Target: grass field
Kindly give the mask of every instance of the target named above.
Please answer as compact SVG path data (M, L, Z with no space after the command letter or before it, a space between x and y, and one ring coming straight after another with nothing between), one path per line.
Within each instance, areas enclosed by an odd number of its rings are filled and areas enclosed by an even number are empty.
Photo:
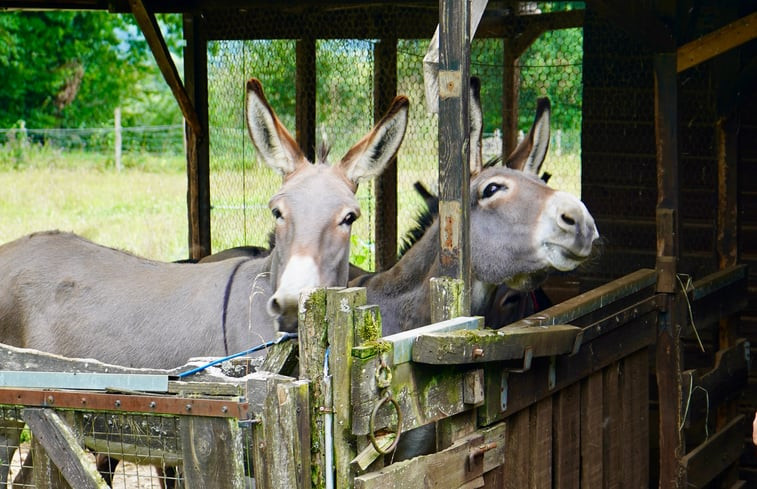
M144 155L136 159L140 164L132 164L125 158L125 169L118 173L106 156L88 153L64 154L51 151L33 151L20 160L11 161L7 153L0 153L0 236L0 242L6 242L32 232L53 229L72 231L101 244L127 250L140 255L161 260L175 260L187 257L186 176L183 171L184 157L162 158Z
M135 155L125 157L125 170L116 171L109 156L89 153L63 153L52 151L28 151L22 158L12 157L0 150L0 244L36 231L56 229L74 232L101 244L126 250L145 257L166 261L181 259L188 257L185 160L183 156L163 157ZM237 171L211 171L212 221L212 246L214 251L244 244L265 244L274 223L266 204L280 184L280 177L265 166ZM421 180L433 190L437 174L434 165L400 158L398 191L399 199L398 228L400 237L413 225L414 217L423 203L411 187L416 180ZM372 184L363 184L358 192L364 216L353 226L352 262L367 268L372 266L371 236L382 231L372 229ZM576 194L581 193L578 155L549 155L544 168L554 175L549 184Z

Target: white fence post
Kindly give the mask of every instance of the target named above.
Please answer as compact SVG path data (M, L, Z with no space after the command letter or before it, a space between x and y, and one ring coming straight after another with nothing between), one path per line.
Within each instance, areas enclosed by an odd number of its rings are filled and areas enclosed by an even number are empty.
M115 165L116 169L120 172L122 169L121 157L122 153L122 145L121 122L121 114L120 107L116 107L114 111L115 127L115 138L114 142L115 150Z

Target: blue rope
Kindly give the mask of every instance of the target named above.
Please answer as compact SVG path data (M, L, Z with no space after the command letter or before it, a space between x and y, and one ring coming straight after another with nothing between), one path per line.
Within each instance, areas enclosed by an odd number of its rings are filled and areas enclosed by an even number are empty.
M214 360L206 364L178 374L177 378L184 378L186 377L202 371L210 367L238 357L253 353L290 339L297 338L298 334L296 333L285 333L277 339L266 342L247 350Z

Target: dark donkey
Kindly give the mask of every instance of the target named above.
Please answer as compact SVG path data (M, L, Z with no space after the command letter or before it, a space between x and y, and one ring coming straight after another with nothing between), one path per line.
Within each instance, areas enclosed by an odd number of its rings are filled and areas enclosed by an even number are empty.
M548 99L540 99L534 123L528 135L508 159L507 167L483 167L476 129L481 126L474 120L481 117L480 103L475 92L471 96L472 153L471 157L470 218L471 261L473 280L471 295L472 314L485 316L501 283L515 291L531 291L540 285L551 272L573 270L588 258L599 235L593 219L582 202L570 194L552 189L537 177L548 148L550 107ZM368 303L380 305L385 334L393 334L430 323L429 278L439 274L439 223L437 217L429 228L395 265L386 271L362 276L350 281L350 286L366 286Z
M311 164L268 104L259 81L253 78L247 82L245 109L249 134L263 162L284 175L282 186L268 203L275 220L275 247L268 256L260 259L236 258L213 263L187 264L156 262L92 243L73 234L58 232L37 233L0 246L0 342L16 346L41 350L70 357L89 358L125 366L175 369L194 356L222 356L274 338L276 330L296 331L297 305L301 289L317 286L343 286L347 284L351 223L361 215L355 194L359 180L380 174L396 153L404 137L409 103L406 97L397 96L383 119L364 137L350 149L340 162L330 167L325 160ZM18 444L19 430L0 430L0 479L7 481L11 448Z

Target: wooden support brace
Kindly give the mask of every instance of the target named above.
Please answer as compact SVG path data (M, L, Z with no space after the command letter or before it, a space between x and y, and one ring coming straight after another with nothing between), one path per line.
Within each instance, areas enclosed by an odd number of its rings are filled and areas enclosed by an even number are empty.
M172 91L178 103L184 117L196 136L200 139L204 134L202 125L193 105L186 91L160 31L159 26L153 13L146 10L143 0L129 0L132 12L146 39L148 44L165 79Z
M677 49L677 72L679 73L749 41L757 37L757 11L682 46Z
M418 336L413 344L412 357L414 362L443 365L476 363L523 359L526 351L529 347L534 358L572 353L581 328L569 325L554 325L547 327L528 327L506 328L497 331L489 330L474 330L443 333L429 333Z
M39 408L26 408L23 414L24 420L31 429L36 446L43 449L34 454L35 470L34 475L35 487L43 488L64 487L56 473L58 470L70 487L78 489L106 489L108 486L96 470L85 462L87 455L73 431L54 410ZM52 462L55 467L49 465L48 460Z

